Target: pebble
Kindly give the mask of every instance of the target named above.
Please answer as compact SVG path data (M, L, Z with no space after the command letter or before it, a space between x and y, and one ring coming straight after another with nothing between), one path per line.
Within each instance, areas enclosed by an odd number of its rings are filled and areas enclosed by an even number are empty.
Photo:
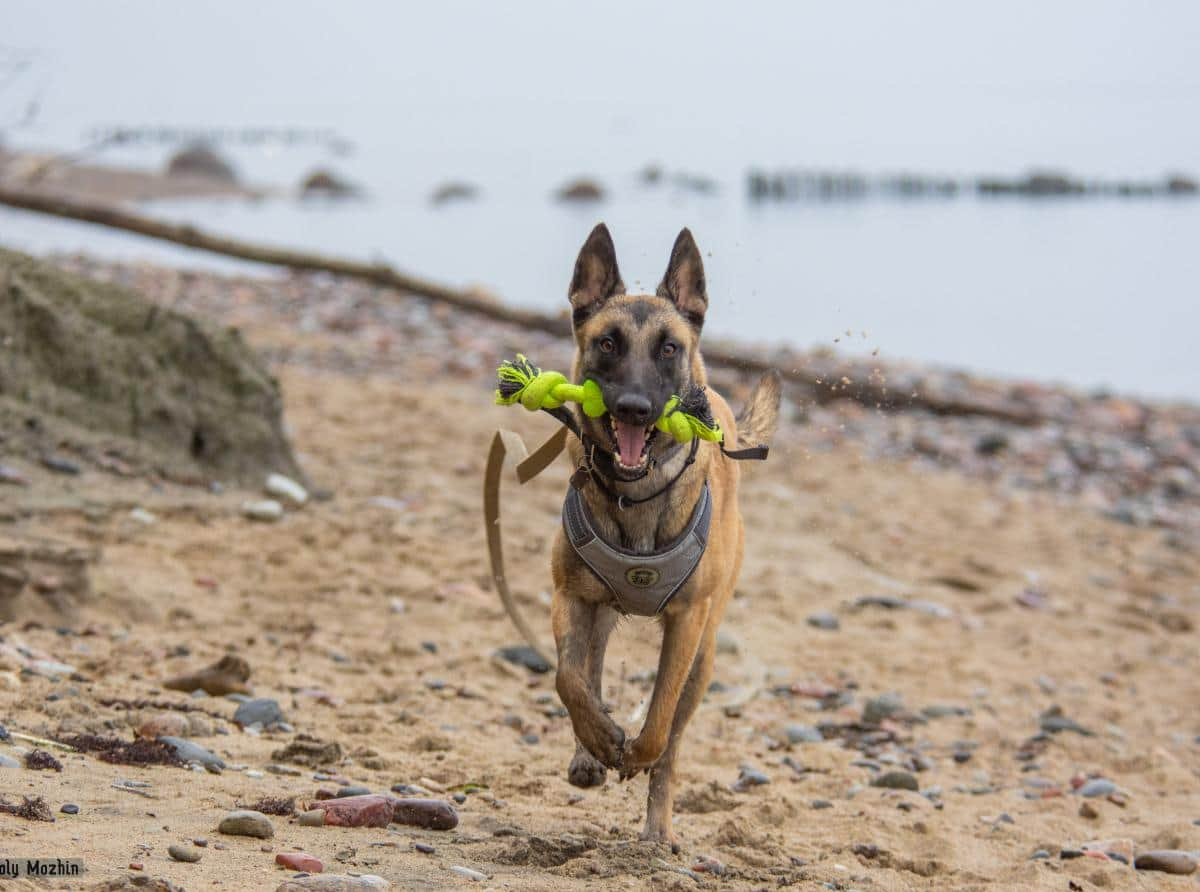
M235 810L226 815L218 826L218 832L228 835L235 835L266 839L272 838L274 834L273 824L267 816L259 812L250 810Z
M393 814L393 801L391 797L380 795L362 795L350 797L325 800L311 805L310 810L318 809L324 811L324 821L326 825L353 827L368 827L385 828L391 822Z
M282 474L272 473L266 478L265 489L268 494L287 500L297 506L302 506L309 500L308 492L301 484Z
M808 625L815 628L830 631L837 631L840 627L840 622L837 616L831 612L823 611L815 613L809 615L806 619Z
M831 801L823 799L816 799L811 802L811 807L815 810L822 810L832 808L833 804Z
M457 865L451 867L450 870L464 877L477 882L488 879L486 875L478 871L462 866Z
M506 661L523 667L536 674L544 674L550 672L551 666L538 652L528 645L515 645L498 649L497 654Z
M458 814L452 806L443 800L431 799L392 799L393 814L391 820L395 823L435 830L449 830L455 828L459 821Z
M1031 860L1043 860L1051 858L1051 853L1045 849L1039 849L1034 852L1031 857Z
M808 725L793 723L789 723L783 727L783 732L787 739L789 744L808 743L819 743L824 741L824 737L818 729Z
M1093 819L1098 818L1100 813L1092 803L1088 802L1085 802L1081 804L1078 814L1085 819Z
M302 826L323 826L324 822L324 811L320 809L313 809L315 810L303 812L298 816L298 823Z
M389 889L391 885L388 881L376 875L366 874L355 876L340 874L318 874L294 877L285 881L275 888L275 892L372 892Z
M1155 850L1139 854L1134 862L1134 866L1139 870L1154 871L1177 875L1189 875L1197 871L1197 861L1189 853L1175 850Z
M698 856L691 869L698 873L707 873L719 876L725 875L726 870L725 865L721 862L714 858L703 856Z
M17 760L4 754L0 754L0 768L21 768L21 763Z
M1042 731L1052 734L1068 731L1089 737L1094 736L1094 732L1085 728L1063 714L1061 708L1057 706L1053 706L1040 716L1039 720Z
M1077 789L1078 794L1086 798L1096 798L1105 797L1117 791L1116 785L1113 782L1103 778L1096 778L1087 781Z
M78 475L82 472L79 465L64 458L53 455L46 455L41 457L41 463L47 468L58 473L70 475Z
M899 694L889 693L868 700L864 706L862 716L862 723L866 725L878 725L883 721L899 712L903 709L903 701Z
M242 504L242 515L252 520L268 522L275 522L282 518L284 513L283 507L277 500L261 500L259 501L249 501Z
M256 724L266 728L278 723L285 721L285 717L277 701L273 699L261 698L246 701L240 704L233 717L234 722L244 728Z
M146 509L139 507L131 509L128 516L132 520L137 523L146 526L154 525L158 519L156 515Z
M751 787L770 784L770 779L766 774L759 770L748 764L743 764L739 766L739 776L736 782L732 785L731 789L736 792L743 792Z
M180 845L170 845L168 848L168 854L172 860L188 863L195 863L200 861L202 856L200 852L186 846Z
M434 854L436 850L433 846L423 843L414 843L414 850L423 854Z
M206 767L210 765L219 769L224 769L227 763L205 748L186 739L168 735L159 737L160 741L170 746L178 757L185 762L197 762Z
M315 874L323 873L324 867L323 862L314 856L303 852L289 852L287 853L278 853L275 858L276 864L292 870Z
M871 781L871 786L888 789L900 789L914 791L919 791L919 783L913 774L903 771L889 771Z
M71 803L66 803L61 806L60 811L61 813L69 815L79 815L80 809L78 805Z
M193 845L204 848L208 846L208 842L207 838L200 837L192 839Z
M303 773L298 769L285 765L274 763L270 763L265 766L265 770L270 773L283 776L299 776Z
M329 798L344 798L360 796L371 795L372 791L369 787L358 785L350 785L337 789Z

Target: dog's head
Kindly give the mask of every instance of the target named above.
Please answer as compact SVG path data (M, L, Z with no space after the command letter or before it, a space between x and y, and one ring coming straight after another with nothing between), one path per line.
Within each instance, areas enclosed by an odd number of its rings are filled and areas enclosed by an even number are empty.
M591 378L600 386L608 412L602 417L584 420L588 434L599 443L609 444L618 476L638 477L655 455L669 448L671 439L653 427L670 397L706 383L698 345L708 301L702 259L689 229L682 230L674 243L665 275L655 294L626 295L617 263L613 241L605 224L598 224L590 234L578 256L569 292L577 350L574 371L576 382Z

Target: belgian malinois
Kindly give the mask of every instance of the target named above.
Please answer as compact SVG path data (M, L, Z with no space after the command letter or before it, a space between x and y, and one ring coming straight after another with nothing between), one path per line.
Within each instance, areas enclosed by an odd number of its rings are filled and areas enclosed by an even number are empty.
M600 385L608 413L598 418L582 417L583 441L570 440L570 455L576 467L589 468L603 460L583 444L597 443L606 461L603 485L584 483L579 491L596 533L610 545L644 556L667 548L687 529L708 486L711 514L706 547L692 573L658 613L663 635L656 681L641 732L631 741L607 712L600 695L606 643L620 613L620 602L560 530L553 548L553 628L558 653L557 690L570 715L578 746L568 770L568 781L579 787L601 786L610 767L624 780L649 771L648 808L642 839L678 846L672 827L674 767L683 731L706 691L711 678L717 629L733 592L742 562L744 535L738 504L739 467L716 443L705 442L693 453L653 427L669 397L706 385L706 372L698 345L708 303L702 257L688 229L679 232L657 294L625 294L609 229L602 223L590 233L577 259L569 292L577 350L573 365L573 381L594 380ZM776 428L780 396L779 375L764 376L738 420L718 393L707 391L712 414L725 433L724 449L767 442Z

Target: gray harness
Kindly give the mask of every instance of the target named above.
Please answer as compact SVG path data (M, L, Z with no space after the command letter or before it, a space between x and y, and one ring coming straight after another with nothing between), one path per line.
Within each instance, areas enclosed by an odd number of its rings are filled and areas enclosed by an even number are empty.
M686 527L673 543L661 550L645 555L616 548L604 541L597 531L577 489L570 486L563 508L563 525L568 540L581 559L613 593L618 610L626 615L651 616L658 615L693 573L705 551L711 518L711 498L706 481L701 496Z

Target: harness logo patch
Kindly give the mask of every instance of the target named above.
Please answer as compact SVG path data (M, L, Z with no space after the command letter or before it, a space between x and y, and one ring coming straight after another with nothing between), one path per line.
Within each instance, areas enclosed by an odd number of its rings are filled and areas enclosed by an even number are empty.
M647 588L656 584L661 579L661 573L656 569L648 567L636 567L628 570L625 574L625 578L628 583L639 588Z

